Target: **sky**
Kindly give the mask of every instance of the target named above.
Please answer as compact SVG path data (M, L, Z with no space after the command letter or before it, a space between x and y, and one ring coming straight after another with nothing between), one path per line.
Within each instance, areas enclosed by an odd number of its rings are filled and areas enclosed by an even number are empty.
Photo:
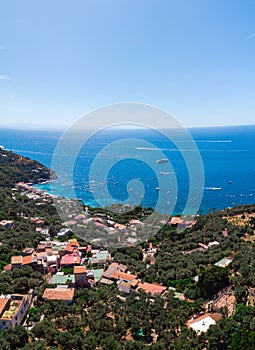
M251 0L75 0L21 0L2 0L0 4L0 127L51 128L68 128L80 117L93 110L105 105L124 102L137 102L152 105L167 111L186 127L222 125L255 124L255 2Z

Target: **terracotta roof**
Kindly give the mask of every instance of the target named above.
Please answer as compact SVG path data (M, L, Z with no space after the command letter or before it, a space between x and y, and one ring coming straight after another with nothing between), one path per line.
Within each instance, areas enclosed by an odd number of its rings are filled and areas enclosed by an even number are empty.
M138 277L135 275L126 273L119 271L115 271L112 276L113 279L123 279L128 281L132 281L137 280Z
M114 226L114 228L122 230L127 228L125 227L127 226L117 223L115 223Z
M79 255L67 254L63 256L62 255L61 261L61 265L79 265L81 261L81 259Z
M204 319L208 317L212 318L215 322L220 320L221 316L222 318L221 314L217 313L212 314L208 313L207 313L203 315L191 320L187 321L187 325L188 327L192 324Z
M0 298L0 315L1 315L9 299L7 298Z
M75 266L74 269L74 274L82 273L86 273L86 266L82 265L84 266Z
M114 273L114 272L118 271L125 272L127 270L127 266L125 265L114 262L109 265L107 270L103 273L103 276L107 278L112 278L112 277Z
M4 271L10 271L12 269L12 265L10 264L8 264L4 266Z
M139 220L135 219L131 219L129 223L132 224L140 224L143 223Z
M210 314L210 316L215 322L219 321L222 317L223 316L219 313L212 313L214 314Z
M78 247L79 245L77 240L75 239L70 239L69 242L70 245L73 246Z
M46 288L43 295L43 298L50 300L58 300L69 301L73 299L74 293L74 288L59 288L61 287L53 289L50 288Z
M73 252L74 251L74 247L69 243L66 247L65 250L69 252Z
M31 255L27 255L29 256L23 256L22 259L22 265L26 265L34 263L33 262L33 256Z
M141 289L142 289L147 293L155 294L158 293L160 294L164 292L167 288L163 286L155 284L148 283L144 283L140 282L138 288Z

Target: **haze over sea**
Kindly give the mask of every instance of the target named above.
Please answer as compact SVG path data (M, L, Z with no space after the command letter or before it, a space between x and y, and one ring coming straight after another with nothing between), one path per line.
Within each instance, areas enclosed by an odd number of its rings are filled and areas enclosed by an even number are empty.
M105 198L104 205L108 205L126 200L133 189L127 186L132 179L137 179L144 185L144 195L140 197L140 204L144 207L155 207L159 193L161 178L175 175L178 183L178 191L174 213L182 213L189 193L189 177L187 168L181 152L170 142L157 131L140 129L118 130L111 129L105 132L100 132L90 139L81 149L76 159L72 178L65 173L65 157L69 157L73 154L64 154L61 173L57 174L59 178L55 183L38 185L40 189L72 199L73 189L77 197L83 200L86 205L97 206L98 204L93 195L96 188L107 187L113 199ZM205 182L203 186L203 197L200 208L204 213L214 209L221 209L237 205L255 203L255 125L252 126L236 126L201 128L193 128L189 130L195 141L202 157L205 175ZM156 164L157 173L145 162L131 158L136 155L147 159L155 150L151 148L132 147L130 157L121 158L121 147L119 151L120 157L118 161L109 171L106 185L88 178L91 164L100 151L117 140L121 140L128 137L148 141L163 152L173 166L173 173L166 171L167 163ZM44 131L0 129L0 144L7 149L40 162L50 168L53 152L63 132L57 131ZM162 213L167 212L167 207L169 203L169 188L159 209ZM189 214L194 214L196 210L190 205ZM102 190L101 204L104 199Z

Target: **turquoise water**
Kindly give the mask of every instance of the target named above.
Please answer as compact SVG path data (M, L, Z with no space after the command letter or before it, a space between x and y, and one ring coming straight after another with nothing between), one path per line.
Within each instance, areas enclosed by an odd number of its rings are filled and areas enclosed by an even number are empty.
M130 200L132 204L140 204L145 207L156 207L161 189L165 189L158 209L162 212L168 212L169 205L175 199L174 212L183 212L189 195L189 170L183 156L183 149L179 149L166 138L156 131L142 130L110 130L95 135L82 147L76 157L72 174L67 169L68 160L73 157L72 152L64 154L56 183L39 185L41 188L52 193L72 198L75 196L82 199L89 206L105 205ZM205 213L213 208L220 209L237 205L255 203L255 126L242 126L237 127L225 127L189 129L201 154L205 176L205 182L196 184L198 192L202 186L203 196L200 208ZM54 150L63 133L59 132L32 131L0 129L0 144L6 148L27 157L37 160L50 168ZM105 181L98 180L90 176L91 167L96 158L100 167L99 172L104 170L109 164L108 160L112 157L114 165L108 169ZM127 138L149 142L153 147L139 147L139 143L131 142L128 146L114 143ZM170 162L159 164L155 162L155 147L159 148ZM198 209L190 201L189 206L190 213ZM176 179L176 196L172 194L174 190L174 179ZM162 178L168 187L162 187ZM110 146L109 152L102 152ZM140 192L138 197L132 194ZM190 148L187 142L186 151ZM172 169L168 170L171 164ZM137 182L132 182L135 178Z

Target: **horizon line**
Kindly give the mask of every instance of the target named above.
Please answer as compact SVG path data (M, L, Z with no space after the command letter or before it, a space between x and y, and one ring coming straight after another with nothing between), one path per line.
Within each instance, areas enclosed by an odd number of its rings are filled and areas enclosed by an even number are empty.
M0 129L5 130L14 130L33 131L37 131L60 132L64 132L70 128L68 127L52 127L50 128L37 126L35 125L21 126L23 125L17 126L12 125L8 126L4 125L0 125ZM190 130L190 129L207 128L216 128L223 127L221 128L232 127L242 127L255 126L255 122L254 124L247 123L249 124L238 124L216 125L207 125L193 126L189 126L187 127L183 126L183 128ZM128 125L123 126L113 125L115 126L111 126L116 130L116 129L123 130L134 130L145 129L146 131L146 127L136 127L134 126L128 127ZM170 128L159 127L159 130L169 129ZM95 129L93 127L88 127L87 130Z

